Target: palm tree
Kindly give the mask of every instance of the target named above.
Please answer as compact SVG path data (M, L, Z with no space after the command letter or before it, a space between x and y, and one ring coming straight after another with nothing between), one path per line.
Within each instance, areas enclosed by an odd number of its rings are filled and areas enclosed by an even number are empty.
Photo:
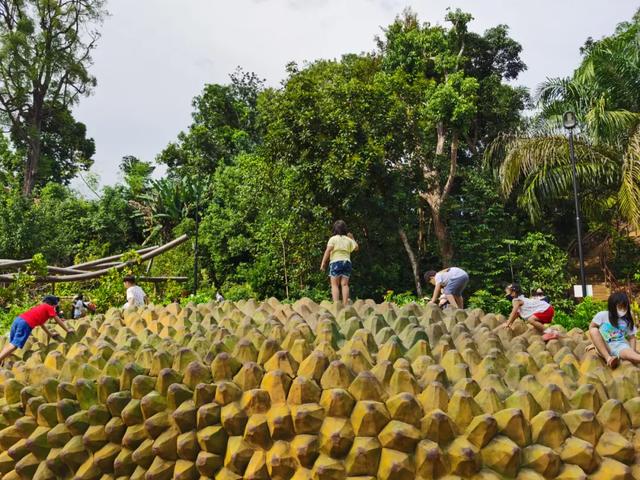
M537 95L540 112L522 133L500 135L486 151L485 160L496 168L504 195L516 192L519 205L528 211L533 220L540 219L544 205L571 196L572 171L567 142L562 130L561 117L564 111L575 111L580 127L576 140L577 172L584 197L587 212L614 208L621 219L636 228L640 227L640 10L632 21L619 25L615 35L596 42L590 41L585 45L583 62L570 79L549 79L539 87Z
M182 222L185 218L194 217L196 208L206 202L209 189L209 182L206 176L180 178L168 177L152 181L148 191L138 196L136 200L129 201L145 223L146 237L144 244L148 243L159 234L164 242L170 239L174 228Z

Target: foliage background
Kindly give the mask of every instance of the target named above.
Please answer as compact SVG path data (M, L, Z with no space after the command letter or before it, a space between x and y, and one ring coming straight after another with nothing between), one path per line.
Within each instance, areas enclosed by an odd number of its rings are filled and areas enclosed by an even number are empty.
M188 276L186 285L144 286L154 301L187 301L194 284L194 234L199 221L198 301L213 297L218 290L229 299L279 297L325 299L329 293L327 275L318 268L334 220L343 218L362 247L354 257L353 296L404 303L417 300L416 275L450 261L470 272L469 305L506 314L503 298L504 285L517 280L527 292L543 286L559 312L559 323L583 326L592 304L582 304L576 311L568 295L575 278L573 210L567 178L566 143L558 143L557 114L564 108L587 105L578 115L586 135L580 138L580 152L607 152L606 181L595 187L601 171L593 168L593 156L579 156L586 230L589 250L605 244L607 264L621 281L635 279L640 271L640 245L633 226L634 169L640 162L633 138L639 130L638 71L638 14L605 39L585 41L583 65L569 79L555 79L534 96L516 84L522 70L521 47L503 24L478 33L466 28L472 16L460 11L449 11L444 25L423 22L410 12L399 15L374 44L372 52L287 66L287 77L278 88L267 88L257 74L237 69L226 84L207 84L193 101L192 123L159 153L156 161L166 166L166 175L159 179L153 162L127 155L120 161L121 183L102 188L87 180L97 195L87 198L68 187L69 177L89 166L94 144L69 112L51 107L47 121L48 154L31 195L23 195L21 170L27 156L23 145L10 136L0 136L0 258L36 258L32 270L48 263L63 266L166 241L187 232L192 240L154 261L150 275ZM59 286L57 293L69 297L83 290L102 310L124 303L121 274L114 273L97 282ZM0 288L2 323L37 300L49 286L38 288L29 280L36 272L27 269L17 283ZM441 196L443 183L453 170L450 193ZM604 105L599 123L594 120L596 105ZM455 170L449 153L458 141ZM541 109L532 117L524 112L534 105ZM80 146L86 159L71 157ZM146 272L147 265L135 265L132 272ZM416 261L411 263L406 249L411 249ZM585 75L590 65L597 76ZM603 65L620 66L608 72Z

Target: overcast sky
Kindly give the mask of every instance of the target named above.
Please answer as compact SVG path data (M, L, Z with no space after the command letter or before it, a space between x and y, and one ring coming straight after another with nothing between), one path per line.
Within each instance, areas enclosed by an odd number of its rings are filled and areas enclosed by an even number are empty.
M229 73L239 66L266 79L269 85L278 85L285 75L284 66L291 61L301 63L321 58L336 58L345 53L374 50L374 37L406 7L411 6L423 20L441 24L448 6L461 8L476 17L469 28L479 32L501 23L510 25L512 37L523 45L523 58L529 69L517 81L532 89L547 77L568 76L579 63L579 48L589 36L598 38L611 33L619 22L630 19L640 4L639 0L427 0L417 1L389 0L107 0L110 13L102 28L102 37L94 56L93 71L99 82L92 97L82 99L75 116L87 125L89 135L95 139L97 148L93 170L100 176L103 184L112 184L119 180L117 167L122 155L134 155L150 161L190 123L191 99L202 90L204 83L227 83Z

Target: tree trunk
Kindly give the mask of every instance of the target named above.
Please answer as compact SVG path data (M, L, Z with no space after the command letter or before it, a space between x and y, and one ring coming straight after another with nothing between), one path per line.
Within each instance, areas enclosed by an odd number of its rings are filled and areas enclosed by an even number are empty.
M453 246L449 237L447 228L440 214L440 211L433 208L431 210L434 227L434 233L438 242L439 248L443 263L444 268L452 266L451 264L453 256Z
M444 151L446 136L444 124L440 122L436 125L437 134L436 155L442 155Z
M27 156L25 166L23 184L23 195L30 196L34 188L37 176L41 155L41 139L43 104L44 100L39 96L34 96L34 103L26 133L27 139Z
M421 285L420 276L419 265L415 254L409 242L406 233L401 227L398 232L410 262L414 278L417 296L422 298L422 289Z
M289 281L288 276L287 259L287 255L285 242L281 235L280 239L281 239L282 248L283 262L284 271L285 289L286 298L289 299Z
M26 196L30 196L35 185L41 153L41 143L39 133L37 133L35 137L29 139L27 155L24 174L23 187L23 194Z
M425 225L426 227L425 214L424 207L420 206L418 208L418 254L426 250L426 237L427 235Z

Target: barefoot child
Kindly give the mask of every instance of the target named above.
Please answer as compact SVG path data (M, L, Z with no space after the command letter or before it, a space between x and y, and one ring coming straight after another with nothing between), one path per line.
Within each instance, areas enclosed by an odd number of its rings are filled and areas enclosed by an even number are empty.
M59 318L56 307L59 302L58 297L49 295L44 297L43 302L18 316L13 321L10 332L10 343L6 344L0 353L0 364L18 348L23 348L32 332L33 329L39 326L43 329L49 338L60 338L59 334L55 332L52 333L44 324L50 319L54 319L68 334L74 331L65 325L64 321Z
M546 329L545 325L550 324L553 319L555 313L553 307L547 302L542 300L525 297L519 284L514 283L508 286L505 290L507 297L511 299L513 307L510 315L504 327L510 328L517 317L520 317L525 320L531 325L540 333L545 334L545 340L550 340L558 337L558 334Z
M329 273L331 285L332 297L334 302L339 301L341 292L344 304L349 303L350 290L349 283L352 271L351 254L358 250L358 245L353 236L348 230L345 221L339 220L335 222L333 229L333 235L329 240L319 269L324 272L329 261Z
M640 363L640 355L636 350L636 340L635 336L637 331L630 310L630 304L628 296L622 292L617 292L610 295L608 299L608 310L597 313L590 324L589 333L592 341L597 351L605 360L608 366L615 369L620 359L628 360L636 364Z

